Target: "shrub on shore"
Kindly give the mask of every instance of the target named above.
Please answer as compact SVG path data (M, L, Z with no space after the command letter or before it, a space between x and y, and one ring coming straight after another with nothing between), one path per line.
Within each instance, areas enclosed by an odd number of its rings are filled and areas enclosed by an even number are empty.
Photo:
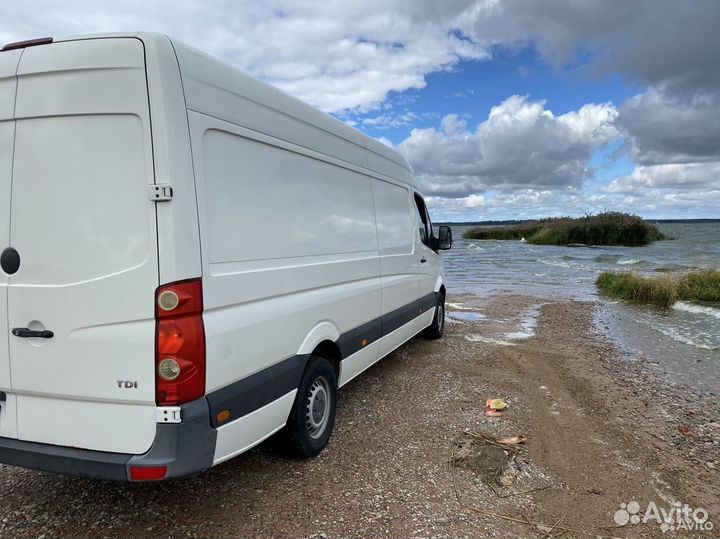
M465 239L488 240L518 240L524 237L528 243L543 245L567 245L572 244L637 246L660 240L667 239L655 226L648 223L638 216L619 212L606 212L595 215L589 215L579 218L562 217L558 218L548 218L507 227L479 227L468 230L464 235Z
M596 284L601 291L611 296L638 303L652 304L665 309L670 308L677 300L694 301L720 301L720 270L693 271L681 276L644 277L631 273L623 273L603 272L598 278Z

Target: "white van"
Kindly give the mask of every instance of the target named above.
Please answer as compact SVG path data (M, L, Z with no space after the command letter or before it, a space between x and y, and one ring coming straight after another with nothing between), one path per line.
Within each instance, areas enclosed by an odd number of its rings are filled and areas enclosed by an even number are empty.
M451 248L452 238L447 226L434 235L427 210L408 165L396 152L323 113L200 52L161 35L142 33L34 40L4 46L0 60L0 463L122 481L160 480L196 474L243 452L282 429L290 450L298 456L316 456L327 444L334 424L337 389L419 332L433 339L443 334L445 289L439 250Z

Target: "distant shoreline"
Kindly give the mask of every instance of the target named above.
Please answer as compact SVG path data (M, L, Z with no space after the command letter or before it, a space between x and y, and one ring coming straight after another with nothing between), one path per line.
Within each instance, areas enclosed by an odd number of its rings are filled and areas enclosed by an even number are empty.
M475 221L451 222L444 221L432 223L435 225L466 226L499 226L516 225L536 221L535 219L526 219L522 220L497 220ZM720 223L720 218L704 218L700 219L645 219L648 223L655 224L687 224L710 223Z

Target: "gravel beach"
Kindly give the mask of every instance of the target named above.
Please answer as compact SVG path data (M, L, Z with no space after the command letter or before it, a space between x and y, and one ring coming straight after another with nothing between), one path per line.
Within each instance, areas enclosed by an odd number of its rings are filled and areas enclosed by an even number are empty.
M625 358L594 324L597 303L508 295L485 298L458 294L448 299L449 320L444 340L432 342L416 337L340 391L336 429L328 448L315 460L299 461L285 457L274 439L198 477L162 484L123 484L95 481L0 466L0 537L536 537L594 535L622 537L657 537L660 533L657 523L616 525L614 514L630 501L669 507L677 501L705 509L716 526L720 526L720 394L693 395L679 387L660 382L642 363ZM501 398L510 406L497 418L484 415L486 399ZM495 441L521 435L527 441L502 449ZM709 537L717 532L683 532L679 535Z

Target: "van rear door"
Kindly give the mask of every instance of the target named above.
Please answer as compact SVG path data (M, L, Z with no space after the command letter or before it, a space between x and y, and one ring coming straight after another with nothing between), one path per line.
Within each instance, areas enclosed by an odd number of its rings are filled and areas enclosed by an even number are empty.
M148 186L154 182L150 125L143 44L137 39L106 38L55 43L24 49L18 68L9 242L21 259L19 271L9 277L8 298L9 349L12 392L17 404L17 436L22 440L122 453L143 453L151 447L156 429L154 358L154 292L158 284L155 204L149 200Z
M12 175L12 163L15 131L14 112L16 85L15 75L21 52L16 50L0 53L0 255L10 246L9 230L10 224L10 194ZM11 392L10 365L8 350L7 300L9 276L4 270L0 270L0 436L17 438L14 405L14 397Z

